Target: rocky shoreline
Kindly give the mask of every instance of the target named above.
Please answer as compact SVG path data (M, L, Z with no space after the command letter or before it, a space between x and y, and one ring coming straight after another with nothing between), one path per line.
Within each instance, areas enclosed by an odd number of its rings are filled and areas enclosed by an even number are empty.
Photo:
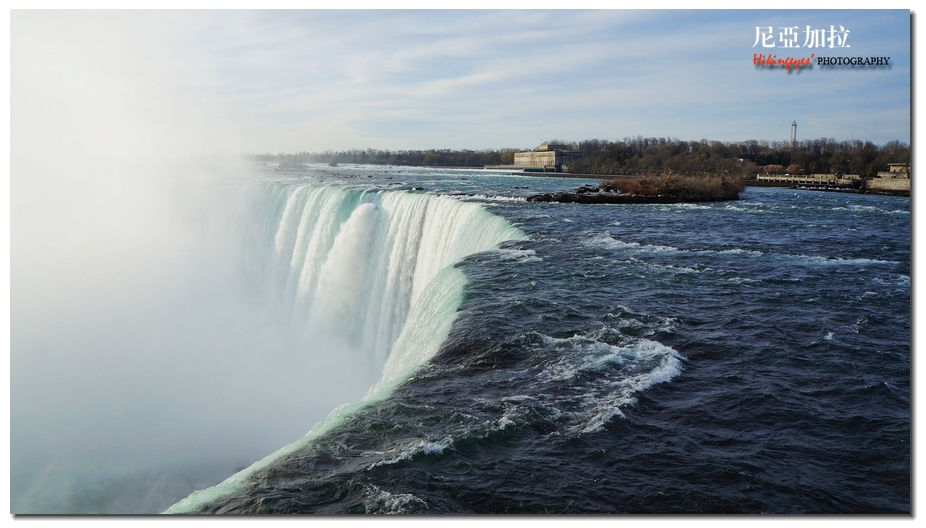
M738 198L704 199L688 199L670 196L651 196L629 195L614 193L598 192L600 193L560 193L535 195L527 197L525 201L535 202L579 203L586 204L666 204L737 200Z
M650 179L636 179L619 182L602 182L598 187L582 186L570 192L538 194L527 197L525 201L534 202L580 203L585 204L666 204L729 201L738 200L741 186L719 179L712 188L704 186L703 180L687 178L662 178L658 180Z

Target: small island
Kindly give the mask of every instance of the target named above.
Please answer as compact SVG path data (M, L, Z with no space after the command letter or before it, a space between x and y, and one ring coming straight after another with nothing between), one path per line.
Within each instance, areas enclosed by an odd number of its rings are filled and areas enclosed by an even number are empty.
M741 178L722 176L692 176L666 175L664 176L620 177L602 180L598 187L584 186L577 188L572 192L533 195L526 199L532 202L582 203L587 204L629 204L650 203L661 204L724 201L737 200L744 187Z

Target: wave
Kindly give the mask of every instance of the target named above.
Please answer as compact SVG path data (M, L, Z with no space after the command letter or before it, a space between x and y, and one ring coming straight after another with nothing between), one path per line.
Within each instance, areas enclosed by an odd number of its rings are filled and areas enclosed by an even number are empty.
M360 402L339 406L301 438L264 458L213 487L197 491L170 507L165 513L192 513L214 500L244 488L251 475L287 455L297 451L362 408L387 397L398 386L410 379L439 349L449 333L461 301L467 277L453 265L468 255L496 248L502 242L526 237L508 221L488 212L481 205L428 194L403 192L366 191L328 185L259 185L256 214L264 215L263 247L271 253L270 264L259 270L291 307L294 320L304 322L307 331L343 343L354 354L359 354L382 375ZM394 500L385 498L378 503L389 510Z
M645 253L654 254L674 254L698 256L725 255L738 255L748 258L774 259L796 264L825 266L892 265L900 264L896 261L861 258L847 258L798 254L778 253L742 248L735 248L715 250L711 249L683 249L673 246L642 244L635 242L627 242L614 238L610 232L607 232L588 238L583 241L586 246L605 249L625 251L635 254Z
M426 502L413 494L405 493L393 493L385 491L374 485L366 485L365 490L366 498L364 502L364 509L366 514L390 514L413 513L426 513L428 508Z
M516 196L477 193L473 194L467 194L447 195L450 197L457 199L494 202L498 201L509 202L526 202L527 198L524 196Z
M617 345L598 340L591 336L577 336L565 339L541 336L543 344L560 354L560 360L550 361L538 376L538 382L559 385L561 394L570 392L565 387L580 379L595 378L596 384L581 383L582 390L574 394L573 406L576 410L569 418L570 425L567 429L572 433L590 433L599 431L615 417L625 417L621 409L636 403L636 395L653 385L671 380L682 372L682 357L675 350L656 341L640 338L624 344Z
M539 262L544 260L536 255L536 251L531 249L499 249L495 251L500 261L512 261L525 263L530 262Z
M438 431L417 423L411 437L382 445L383 449L358 454L359 459L370 459L365 470L406 465L422 459L437 460L484 443L494 444L517 436L526 430L543 429L547 435L580 436L599 432L615 419L623 418L625 409L636 404L637 395L655 384L667 382L681 374L683 357L671 348L650 339L631 337L614 328L605 327L596 332L565 338L557 338L534 332L525 333L518 339L532 349L531 357L523 364L509 372L512 377L530 381L517 392L488 396L494 391L486 386L484 395L473 395L473 405L462 411L452 411L441 420L443 425ZM650 322L671 326L671 320ZM436 420L436 416L427 416L426 421Z

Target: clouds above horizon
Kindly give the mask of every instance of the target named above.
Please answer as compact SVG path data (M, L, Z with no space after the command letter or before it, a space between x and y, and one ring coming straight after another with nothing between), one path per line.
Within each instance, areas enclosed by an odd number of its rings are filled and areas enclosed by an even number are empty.
M239 11L117 12L120 39L143 34L132 46L159 49L160 64L173 89L217 109L208 114L218 127L237 136L237 147L247 152L372 148L396 149L533 147L543 139L617 139L635 135L730 141L787 139L791 120L798 120L799 137L910 142L910 20L908 11ZM849 27L851 48L811 50L829 56L891 56L891 69L814 69L795 73L753 67L755 26ZM778 55L802 58L811 52L799 49ZM74 14L77 24L98 15ZM12 53L29 55L32 50L17 49L15 40ZM13 34L22 17L13 12ZM41 21L46 14L30 12Z

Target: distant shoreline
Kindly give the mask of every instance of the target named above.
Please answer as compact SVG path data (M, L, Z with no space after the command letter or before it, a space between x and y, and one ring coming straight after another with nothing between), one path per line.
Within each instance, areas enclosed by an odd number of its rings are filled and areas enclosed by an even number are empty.
M587 174L559 173L557 172L512 172L509 174L513 175L535 177L569 178L582 179L592 179L599 180L603 179L601 175ZM616 178L623 177L625 176L609 176L608 178Z

